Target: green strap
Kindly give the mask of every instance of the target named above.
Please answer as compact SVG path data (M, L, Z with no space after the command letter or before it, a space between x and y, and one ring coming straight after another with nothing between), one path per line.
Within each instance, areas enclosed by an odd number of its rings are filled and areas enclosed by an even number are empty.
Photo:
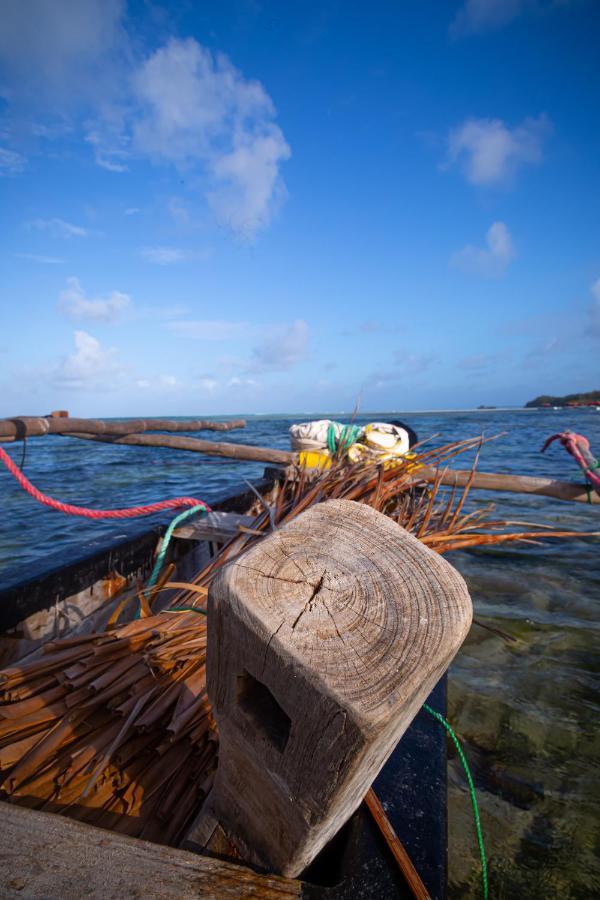
M157 580L164 563L168 548L175 528L182 522L192 515L201 512L206 513L206 509L203 505L198 505L185 510L174 518L169 525L165 532L162 544L150 576L144 590L147 591L153 587ZM135 617L139 619L140 609Z
M334 454L339 450L345 451L358 440L362 431L362 427L357 425L343 425L333 422L328 426L327 439L327 445L330 452ZM337 431L338 426L341 430L338 438Z
M445 717L424 703L423 708L443 726L451 738L455 745L467 779L473 808L475 827L481 862L481 872L484 900L488 899L488 884L487 863L479 812L476 796L475 788L468 763L458 738L453 729Z

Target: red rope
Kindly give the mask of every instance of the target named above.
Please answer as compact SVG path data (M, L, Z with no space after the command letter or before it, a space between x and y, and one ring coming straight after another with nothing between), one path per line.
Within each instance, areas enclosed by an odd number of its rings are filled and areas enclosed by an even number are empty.
M101 510L95 510L69 504L54 499L38 490L25 476L1 446L0 449L0 459L24 490L40 503L67 514L81 516L93 519L102 519L113 518L118 519L149 515L163 510L187 506L195 506L200 505L209 513L210 507L203 501L188 497L180 497L151 504L123 509Z
M543 453L550 445L553 441L558 440L561 444L575 459L583 471L591 485L595 488L596 492L600 494L600 476L598 473L598 462L591 453L590 446L588 439L583 436L571 431L564 432L555 434L547 439L541 451Z

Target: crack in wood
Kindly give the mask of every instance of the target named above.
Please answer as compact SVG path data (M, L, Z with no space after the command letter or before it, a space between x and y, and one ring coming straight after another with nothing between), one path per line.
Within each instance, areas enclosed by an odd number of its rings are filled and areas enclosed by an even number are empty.
M291 627L293 631L304 613L313 609L313 603L323 586L324 580L327 573L325 570L316 584L312 586L313 590L311 595L306 602L303 608L298 615Z

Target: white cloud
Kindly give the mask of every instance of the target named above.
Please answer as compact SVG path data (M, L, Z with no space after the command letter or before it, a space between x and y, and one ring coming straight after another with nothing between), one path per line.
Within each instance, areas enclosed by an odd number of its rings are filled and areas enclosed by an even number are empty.
M193 39L172 40L155 52L134 74L135 93L142 111L133 124L133 141L138 151L159 161L168 161L191 167L199 166L211 175L214 186L208 193L208 199L220 222L250 240L268 224L283 190L278 166L290 156L290 150L279 127L273 121L275 112L271 99L259 82L245 79L223 54L213 54Z
M484 248L468 245L453 255L451 259L451 265L465 272L481 275L487 277L498 277L503 274L514 257L516 252L509 230L504 222L493 222L486 234L486 247Z
M159 380L159 384L163 387L171 388L175 387L179 385L178 379L174 375L166 374L160 376Z
M550 133L552 127L548 118L542 114L536 118L526 118L521 125L511 128L500 119L468 119L461 125L451 131L448 138L448 152L445 167L457 165L470 183L482 186L492 185L509 181L519 167L525 164L537 164L543 160L542 147L544 138Z
M51 265L58 264L62 264L66 261L61 258L36 254L26 253L14 253L15 257L40 264L47 264Z
M458 11L450 27L450 34L455 37L495 30L507 24L519 15L527 5L532 5L528 0L465 0L464 4Z
M204 377L199 379L199 384L201 388L211 393L219 386L219 382L215 379L210 377Z
M28 227L38 230L46 230L54 237L60 238L85 237L89 236L89 231L83 227L69 223L60 218L44 219L39 218L28 223Z
M125 150L117 146L118 139L114 139L109 149L103 148L104 138L97 132L90 132L85 136L85 141L94 147L95 159L97 165L111 172L118 173L126 172L130 169L123 160L129 158L130 154ZM126 138L121 138L122 143Z
M67 286L59 295L59 307L63 313L74 319L104 322L113 322L118 319L119 315L130 303L130 296L120 291L113 291L105 298L87 298L79 281L76 277L68 277Z
M125 0L74 0L52 3L48 0L3 0L0 42L0 95L9 103L9 114L22 130L44 141L71 132L80 135L92 148L97 165L118 174L132 167L137 158L149 158L159 165L173 165L183 172L192 190L199 185L219 224L250 242L268 225L286 193L280 173L281 164L290 157L290 149L276 120L276 111L268 93L258 81L246 78L223 53L213 52L193 39L168 39L164 45L144 58L141 41L130 40L123 26ZM0 153L0 170L16 173L25 163L14 149L8 148Z
M113 157L112 159L101 151L96 151L95 158L97 165L111 172L118 173L122 173L128 171L129 167L123 163L118 163Z
M247 322L222 320L179 320L167 322L167 327L170 331L179 336L204 341L227 341L247 335L252 330L252 326Z
M140 249L139 255L148 262L160 265L171 265L182 261L187 258L186 252L180 248L160 246L154 247L145 247Z
M116 388L125 370L124 366L117 360L118 351L114 348L104 349L96 338L84 331L76 331L74 335L75 351L64 358L54 371L50 373L50 380L57 385L67 389L80 390L110 390Z
M142 389L147 389L151 387L151 383L149 380L145 379L138 379L136 382L136 386Z
M141 212L141 209L137 207L130 207L126 209L125 210L125 215L130 216L138 214Z
M0 176L5 176L16 175L23 171L27 160L19 153L0 147Z
M229 227L243 239L253 241L258 232L268 225L272 214L285 197L286 191L279 178L279 163L289 157L290 152L279 129L274 126L272 133L259 138L236 140L237 146L228 154L216 159L213 165L213 173L223 186L208 193L209 202L219 221Z
M283 370L288 369L304 360L308 354L309 344L309 328L305 320L296 320L291 325L273 327L260 343L253 350L252 359L247 369L252 371L275 370Z

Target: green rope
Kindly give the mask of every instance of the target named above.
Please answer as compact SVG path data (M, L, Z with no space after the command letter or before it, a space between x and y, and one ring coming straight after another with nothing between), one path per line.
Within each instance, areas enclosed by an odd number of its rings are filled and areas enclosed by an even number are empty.
M331 423L328 428L327 439L327 445L330 452L334 454L339 450L345 451L358 440L362 432L362 427L357 425L342 425L339 423ZM338 437L337 431L338 427L341 429Z
M458 738L453 729L445 717L426 704L423 704L423 708L441 724L445 729L454 743L467 778L473 809L477 839L481 861L481 874L484 900L488 899L488 883L487 864L482 829L474 784L468 763Z
M173 519L166 530L161 548L158 554L150 576L144 590L146 591L152 588L156 582L163 566L169 545L175 528L182 522L192 515L202 511L206 513L206 507L197 505L182 512Z

